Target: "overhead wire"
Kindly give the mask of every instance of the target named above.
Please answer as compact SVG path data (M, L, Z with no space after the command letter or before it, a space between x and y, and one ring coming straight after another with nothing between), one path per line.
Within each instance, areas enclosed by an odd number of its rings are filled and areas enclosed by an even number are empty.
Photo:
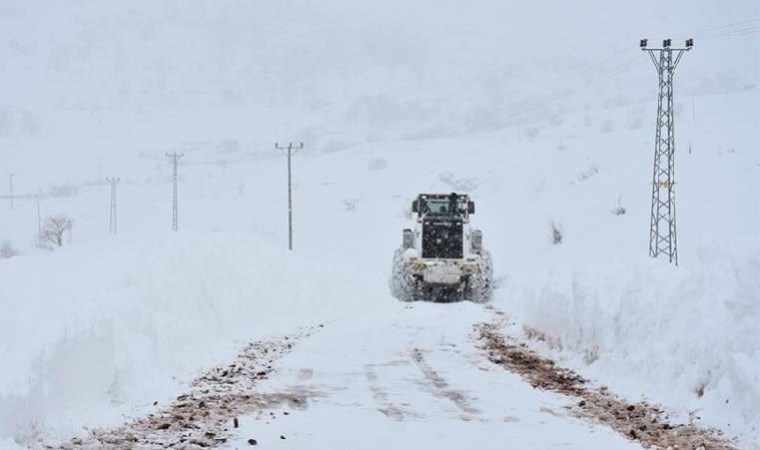
M733 30L729 32L723 33L716 35L710 35L701 37L698 39L705 40L709 40L723 38L725 37L742 36L753 34L760 32L760 26L756 27L748 28L743 29Z
M751 25L760 25L760 18L754 18L756 19L751 19L715 27L707 28L706 29L693 31L689 36L694 36L717 31L722 30L728 28L739 27L743 27ZM678 35L675 37L681 37L686 35Z
M628 53L618 51L613 55L597 63L590 64L586 67L578 71L565 76L564 81L546 91L540 96L549 98L570 88L575 88L578 83L583 83L587 82L589 77L593 75L602 77L619 70L628 66L632 61ZM601 71L601 75L600 74L599 68L612 61L620 58L626 58L624 61L616 62L611 66ZM521 102L534 102L535 98ZM624 50L629 50L634 47L628 46Z
M507 122L513 121L519 117L546 106L547 103L554 102L568 98L575 94L581 89L587 86L588 80L584 78L578 80L574 83L563 83L563 85L549 90L537 98L527 101L528 105L516 108L510 108L510 111L502 118ZM646 62L647 58L643 54L639 54L634 57L630 58L600 72L595 72L593 82L597 85L608 81L633 69ZM589 71L585 70L581 73Z
M670 36L669 38L676 39L690 38L704 40L713 39L726 36L730 36L739 33L753 33L760 30L760 18L756 18L747 20L694 31L690 33L683 33Z
M565 99L576 93L578 89L584 88L589 74L595 74L596 84L607 82L645 63L648 59L645 55L641 54L618 63L616 62L612 67L600 72L595 69L627 55L626 51L639 46L628 46L598 63L592 64L570 76L573 80L567 81L546 91L538 97L519 102L517 108L509 108L509 113L502 119L509 122L525 114L546 106L546 103ZM688 34L674 35L678 38L686 37L704 40L710 40L725 37L748 35L760 32L760 18L742 21L704 29Z

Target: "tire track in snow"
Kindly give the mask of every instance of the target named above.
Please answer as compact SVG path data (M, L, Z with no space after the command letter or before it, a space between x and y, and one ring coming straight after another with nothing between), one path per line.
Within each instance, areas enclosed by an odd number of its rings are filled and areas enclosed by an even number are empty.
M447 399L466 415L462 417L468 420L470 415L478 414L480 411L476 408L472 406L473 401L462 391L451 388L449 384L444 377L427 362L424 356L424 351L418 348L412 349L412 359L420 370L435 396Z
M291 351L298 340L310 336L315 327L291 335L269 341L254 342L245 346L232 363L209 370L191 383L191 391L177 397L175 401L154 413L136 419L118 428L93 430L87 438L75 438L58 446L44 445L45 448L58 448L68 450L109 448L129 449L136 448L158 448L199 449L215 447L225 444L238 424L238 417L287 404L291 409L306 409L308 399L322 395L304 388L297 388L278 393L256 393L257 381L266 379L278 371L273 365Z
M377 410L389 418L393 420L401 422L411 417L417 419L423 418L423 416L411 410L405 405L398 404L390 401L388 391L380 385L380 381L375 368L378 366L389 366L398 365L398 363L381 364L368 364L364 365L364 369L365 377L368 383L370 392L374 401L377 406Z

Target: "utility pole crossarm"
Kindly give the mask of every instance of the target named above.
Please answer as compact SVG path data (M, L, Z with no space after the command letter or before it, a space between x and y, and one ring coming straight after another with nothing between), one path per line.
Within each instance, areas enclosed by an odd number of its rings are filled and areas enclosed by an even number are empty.
M299 146L297 147L292 143L290 143L286 146L280 146L279 143L275 143L275 148L281 151L286 157L290 152L291 156L295 154L304 147L303 143L299 143Z
M663 46L660 48L654 48L648 47L648 40L643 38L640 42L640 47L642 51L647 51L651 58L658 72L661 70L661 65L656 58L655 53L656 52L660 53L664 51L671 52L678 52L674 63L670 66L670 70L675 70L684 52L692 50L693 46L693 39L686 39L684 48L675 48L671 47L671 39L667 39L663 40Z
M654 54L654 51L652 50L644 49L649 55L655 67L658 71L659 73L660 67L659 63L657 60Z
M691 50L689 49L691 48L687 49L682 49L678 51L678 54L674 63L673 62L673 66L672 70L676 70L675 69L678 65L685 51Z

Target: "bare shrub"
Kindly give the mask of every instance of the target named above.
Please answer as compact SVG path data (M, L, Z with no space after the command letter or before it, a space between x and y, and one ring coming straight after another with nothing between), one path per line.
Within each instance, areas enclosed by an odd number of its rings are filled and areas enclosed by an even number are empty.
M9 259L13 257L17 256L21 253L15 248L14 248L11 242L6 240L0 244L0 259Z
M72 184L63 184L59 185L51 186L48 190L49 197L58 198L70 197L78 195L78 187Z
M383 158L378 158L372 158L368 164L368 166L369 170L373 171L377 171L385 169L387 166L387 161Z
M550 223L551 237L551 241L553 245L562 245L564 237L564 233L562 225L556 221L552 220Z
M536 127L529 127L526 132L526 136L529 138L535 138L539 136L540 134L540 128Z
M473 178L458 178L454 176L451 172L444 172L439 175L439 180L447 185L456 191L469 192L475 190L478 186L476 180Z
M561 126L564 122L564 118L561 112L558 111L553 114L549 117L549 124L556 127Z
M695 388L694 387L694 392L697 396L699 398L703 397L705 392L706 384L705 382L699 382Z
M578 174L578 180L580 181L584 181L592 177L597 174L598 174L599 171L597 163L593 163L590 165L583 171Z
M621 215L625 215L627 211L626 212L626 208L622 205L622 196L619 196L617 201L617 205L612 211L612 213L619 216Z
M38 247L51 250L57 247L61 247L63 244L63 237L65 233L73 228L74 220L63 214L51 216L46 218L40 231L37 242Z
M601 127L601 131L604 133L608 133L614 131L614 123L611 119L607 119L602 123Z
M344 205L344 209L347 211L354 211L356 208L357 204L359 200L357 199L344 199L343 201Z

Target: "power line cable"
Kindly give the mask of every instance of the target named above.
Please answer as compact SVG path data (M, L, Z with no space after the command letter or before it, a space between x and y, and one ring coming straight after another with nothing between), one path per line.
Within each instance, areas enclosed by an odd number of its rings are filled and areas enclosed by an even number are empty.
M638 46L626 46L614 54L598 63L592 64L570 76L572 79L550 89L531 100L524 100L518 103L518 108L509 108L509 113L503 119L508 122L528 113L545 106L547 102L565 99L578 93L578 89L583 88L587 80L581 78L593 73L598 67L603 66L612 61L618 60L627 54L626 51ZM725 37L749 35L760 32L760 22L760 18L747 20L699 30L689 34L676 35L676 39L688 36L692 38L696 37L702 40L710 40ZM627 59L620 63L615 62L612 67L598 74L596 78L596 85L609 81L645 63L646 59L640 54L635 57Z

